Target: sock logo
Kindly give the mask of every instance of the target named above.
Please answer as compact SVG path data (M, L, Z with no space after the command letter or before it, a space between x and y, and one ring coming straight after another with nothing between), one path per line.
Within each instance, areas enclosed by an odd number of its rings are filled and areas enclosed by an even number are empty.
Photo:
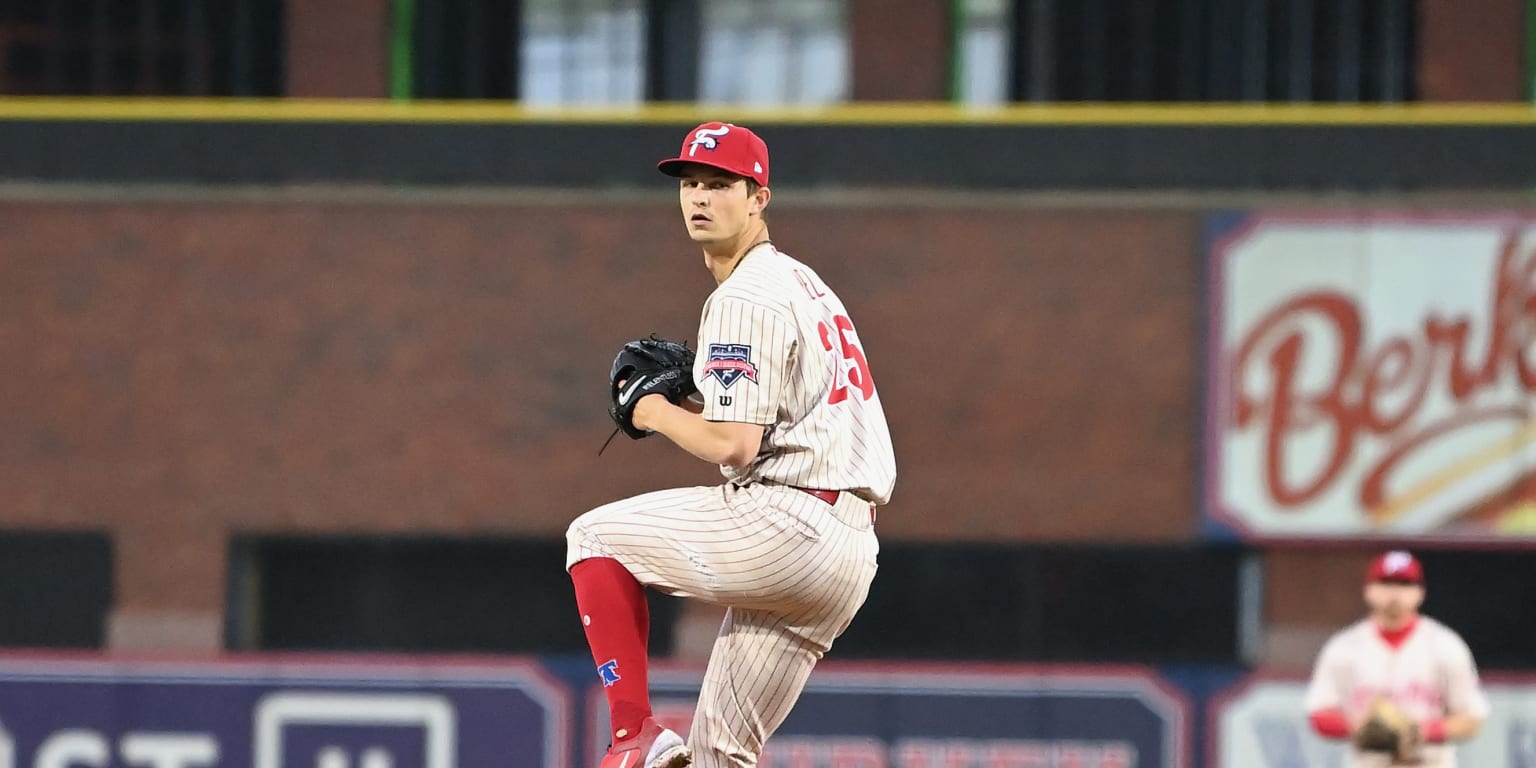
M611 659L598 667L598 671L604 687L609 687L616 683L622 679L617 671L617 663L616 659Z

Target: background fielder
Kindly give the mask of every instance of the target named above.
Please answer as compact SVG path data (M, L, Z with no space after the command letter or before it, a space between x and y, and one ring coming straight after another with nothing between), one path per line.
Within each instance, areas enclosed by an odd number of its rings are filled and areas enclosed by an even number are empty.
M1454 751L1446 744L1472 737L1490 712L1469 648L1454 630L1418 612L1424 597L1422 565L1409 552L1395 551L1377 556L1368 567L1364 596L1370 610L1367 617L1334 635L1323 648L1313 670L1305 701L1314 729L1327 738L1348 739L1357 736L1375 699L1387 699L1415 723L1423 742L1423 766L1446 768L1456 765ZM1352 751L1351 765L1363 767L1394 764L1388 755L1362 752L1357 748Z
M896 468L883 410L858 333L842 302L812 269L774 248L762 215L770 199L767 146L748 128L709 122L688 133L678 156L661 162L658 169L680 179L680 205L690 237L704 248L705 264L719 285L704 304L691 383L702 399L702 414L677 406L679 391L615 403L615 419L632 435L658 431L695 456L720 465L726 484L655 492L597 508L575 520L568 532L568 564L587 636L607 694L614 740L602 768L673 768L692 756L702 768L755 765L766 740L788 715L814 666L862 605L876 569L875 505L889 501ZM650 717L645 646L648 623L642 585L729 607L709 660L687 747Z

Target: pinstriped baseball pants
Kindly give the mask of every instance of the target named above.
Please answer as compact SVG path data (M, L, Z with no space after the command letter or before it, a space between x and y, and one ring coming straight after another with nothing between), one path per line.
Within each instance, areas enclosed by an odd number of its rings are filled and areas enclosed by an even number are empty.
M735 768L755 765L765 741L784 720L803 689L814 666L846 628L865 599L875 573L878 548L869 503L844 492L834 505L790 487L757 483L740 488L731 484L657 491L599 507L577 518L568 529L567 567L589 557L611 557L626 567L642 584L676 596L695 598L729 608L711 652L689 738L697 768Z

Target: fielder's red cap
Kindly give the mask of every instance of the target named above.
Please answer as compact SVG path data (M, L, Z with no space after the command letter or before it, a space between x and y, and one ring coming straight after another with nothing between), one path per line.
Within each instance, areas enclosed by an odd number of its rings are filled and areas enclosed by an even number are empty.
M1420 562L1409 552L1398 550L1384 553L1373 559L1367 571L1366 581L1370 583L1377 582L1388 582L1405 583L1423 585L1423 574Z
M707 122L690 131L684 138L679 156L659 161L657 168L665 175L680 177L687 164L699 164L751 179L761 186L768 187L769 171L769 158L765 142L749 129L723 122Z

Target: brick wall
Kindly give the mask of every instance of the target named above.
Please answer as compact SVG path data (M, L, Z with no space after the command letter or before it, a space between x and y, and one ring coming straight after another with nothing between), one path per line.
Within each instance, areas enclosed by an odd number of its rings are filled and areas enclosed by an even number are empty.
M179 627L223 609L226 537L235 531L491 532L559 537L570 518L596 504L651 488L716 481L717 474L661 440L619 443L600 459L594 453L607 433L605 370L618 343L635 334L691 335L711 282L668 202L569 201L538 204L0 203L9 252L0 263L0 398L0 525L109 530L115 535L119 637L161 637L135 621L159 616ZM887 538L1178 541L1194 533L1197 269L1196 218L1183 212L1042 210L1004 206L969 210L784 206L770 220L777 243L816 266L851 306L889 412L902 467L895 501L880 522Z

